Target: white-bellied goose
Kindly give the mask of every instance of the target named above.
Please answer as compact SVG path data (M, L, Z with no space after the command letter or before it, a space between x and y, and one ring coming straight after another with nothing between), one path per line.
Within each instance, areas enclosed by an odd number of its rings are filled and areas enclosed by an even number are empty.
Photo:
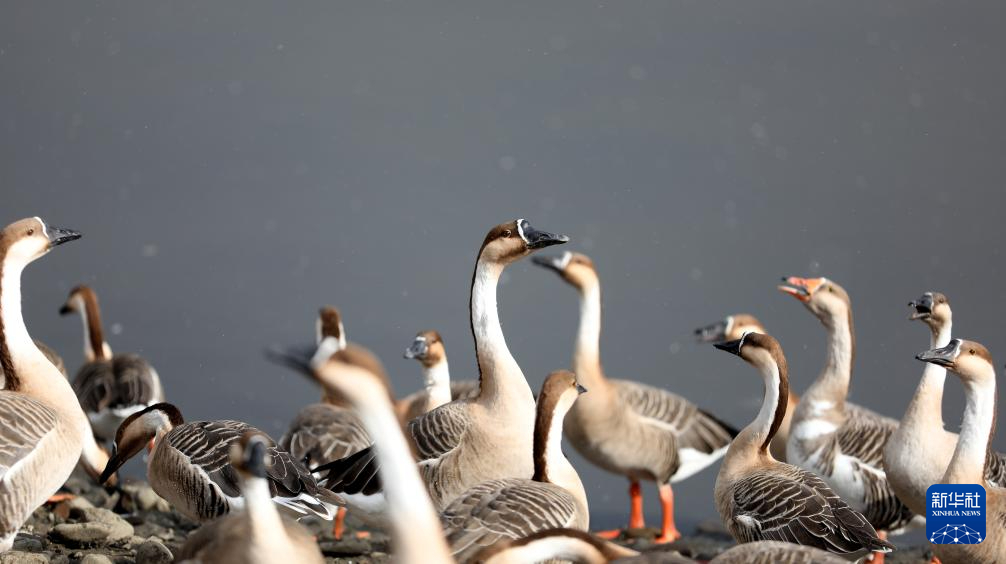
M5 376L5 387L0 393L0 553L10 550L19 528L32 512L63 485L79 460L91 450L98 450L86 418L69 383L53 364L39 349L31 338L24 323L21 306L21 274L26 266L58 245L79 238L80 233L51 226L36 217L14 222L0 231L0 364Z
M358 416L341 394L324 391L320 402L309 405L299 411L280 440L279 445L310 469L354 454L370 445L372 441ZM317 324L317 343L328 337L334 338L340 350L347 347L346 333L339 311L330 305L320 309ZM339 507L333 527L333 534L336 539L342 538L347 507ZM370 525L377 525L365 515L359 515Z
M771 540L787 541L845 555L860 556L869 551L891 551L893 546L881 539L863 515L853 509L817 475L793 465L776 461L769 451L769 445L782 420L788 395L788 366L782 350L775 338L757 333L750 333L738 340L715 344L716 348L735 354L756 368L762 376L765 390L762 406L755 420L740 432L730 445L720 469L714 491L716 506L727 529L738 543Z
M239 441L232 443L230 451L230 464L238 477L246 509L222 517L205 525L190 535L176 557L179 562L271 564L280 563L322 564L324 559L313 535L294 520L281 516L272 500L267 472L272 463L266 456L272 442L267 437L252 432L244 434Z
M806 391L794 413L787 450L787 461L822 476L840 496L858 511L862 512L885 539L887 532L896 532L908 525L916 516L895 494L887 480L883 464L883 449L888 439L897 427L897 421L847 401L854 360L855 342L851 302L848 294L841 286L826 278L807 278L787 277L778 289L797 298L818 318L829 334L826 362L822 372Z
M606 564L616 560L640 556L639 552L604 540L581 530L568 528L556 528L543 530L518 539L503 539L479 551L469 562L484 564L525 564L535 562L569 561L579 564ZM678 561L667 558L661 553L660 564L673 564ZM680 562L695 562L684 558Z
M762 323L752 315L743 313L729 316L723 320L695 330L696 336L699 342L708 343L724 342L737 339L749 332L769 334ZM770 446L771 453L776 460L785 462L787 444L790 431L793 413L799 402L799 396L790 389L785 416Z
M416 392L399 400L396 405L404 421L409 421L442 405L458 399L473 399L480 389L476 380L451 381L443 340L437 331L427 330L417 334L413 342L404 353L404 358L417 360L421 364L424 380L424 389Z
M118 427L126 417L151 405L164 401L164 393L158 374L145 359L135 354L114 354L105 340L97 297L92 288L81 284L71 290L65 303L60 310L61 315L79 313L83 322L85 364L81 366L73 380L73 386L82 407L89 418L96 437L103 442L112 440Z
M926 493L929 486L939 482L947 468L957 443L958 435L945 429L942 413L942 399L947 369L938 364L926 363L921 380L900 424L888 440L883 453L886 475L894 492L911 510L923 516L927 512ZM913 309L910 319L923 321L930 330L930 349L945 347L951 341L952 313L948 298L940 292L927 292L908 305ZM1001 453L993 452L989 456L985 479L994 484L1006 484L1006 461Z
M990 453L990 444L995 432L997 393L995 369L990 352L982 345L973 341L954 339L947 346L926 351L917 355L917 359L941 366L956 374L964 386L966 403L960 435L950 462L940 483L947 484L981 484L986 490L986 537L977 544L933 544L933 551L943 564L989 564L1006 562L1006 489L990 484L985 476L986 461Z
M198 421L186 423L177 407L167 403L160 403L146 408L128 417L120 426L115 437L115 452L101 476L102 483L128 460L149 445L150 453L147 462L147 476L151 487L181 513L196 521L206 521L219 517L244 506L236 470L230 463L230 447L248 432L266 435L249 424L232 420ZM344 503L338 496L318 486L309 471L299 462L269 439L268 453L272 462L266 477L271 499L294 517L313 514L327 520L334 519L337 505Z
M467 562L479 551L505 538L518 539L542 530L563 527L587 531L589 526L589 509L586 494L579 475L561 451L563 419L580 394L586 391L577 381L572 371L560 370L551 373L544 381L538 401L534 432L534 474L531 480L515 478L498 479L480 483L454 499L441 513L441 521L453 554L458 561Z
M817 548L780 541L759 541L735 546L713 558L708 564L848 564L848 560L842 557Z
M470 317L480 375L478 395L472 399L453 401L409 422L408 434L419 458L419 466L435 506L440 510L457 496L479 483L500 478L530 478L533 473L532 447L535 404L531 390L519 366L507 347L497 311L496 290L499 279L506 266L538 249L566 242L569 238L534 229L524 218L497 225L488 232L478 253L471 289ZM379 464L371 447L351 457L322 467L329 473L325 485L340 493L372 493L380 489L377 471Z
M592 261L584 255L568 252L556 257L535 257L535 263L555 271L580 292L580 319L573 359L573 371L591 392L573 407L564 424L565 433L576 450L593 463L611 472L626 476L630 481L631 512L629 528L640 528L644 526L640 480L652 480L658 482L663 511L661 531L655 542L670 542L681 536L674 523L673 494L671 484L695 474L722 456L737 431L681 397L658 388L631 381L607 379L601 366L599 352L601 313L600 282ZM602 533L607 537L617 536L617 531Z

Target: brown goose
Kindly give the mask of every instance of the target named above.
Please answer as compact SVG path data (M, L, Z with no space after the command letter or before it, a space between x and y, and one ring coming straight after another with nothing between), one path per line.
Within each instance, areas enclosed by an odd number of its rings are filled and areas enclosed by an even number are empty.
M471 399L477 396L479 389L478 382L473 380L451 382L443 339L437 331L429 330L418 333L413 342L405 351L404 358L415 359L421 364L424 378L424 389L409 395L397 402L396 407L401 414L403 421L409 421L442 405L460 399Z
M225 420L185 422L179 410L171 404L160 402L128 417L118 429L115 439L115 453L102 474L101 481L107 480L118 468L149 444L150 452L147 465L148 481L154 490L183 514L196 521L208 521L246 506L238 482L238 475L229 458L231 445L237 443L244 434L252 432L265 436L261 431L241 421ZM272 500L293 516L313 514L327 520L334 518L337 505L344 503L339 497L318 486L309 471L299 462L269 439L267 450L272 463L267 473L268 486Z
M751 314L742 314L729 315L724 320L695 330L696 336L700 343L713 343L735 340L749 332L768 334L761 322ZM770 446L771 453L776 460L786 462L786 450L794 411L799 402L799 397L790 389L785 416Z
M841 286L826 278L807 279L789 276L779 288L797 299L821 321L828 333L828 347L825 367L805 393L794 414L787 451L787 461L823 477L832 488L856 510L862 512L885 539L888 531L897 533L915 520L917 525L921 520L895 495L887 479L883 464L883 449L888 439L898 426L897 421L846 401L853 367L855 346L851 301L848 294ZM883 555L878 555L873 564L883 561Z
M782 420L788 393L788 369L785 357L777 341L768 335L750 333L738 340L715 344L717 348L737 355L759 370L766 386L762 407L754 421L741 431L731 444L719 472L714 491L717 508L728 531L740 543L768 540L786 541L849 556L860 556L869 551L889 552L894 547L880 538L864 516L850 507L817 475L792 465L776 461L769 452L769 445Z
M266 455L272 443L267 437L254 433L247 433L231 446L230 463L238 477L245 506L243 511L233 513L208 523L189 536L176 558L180 562L188 561L211 563L226 563L271 564L281 562L313 564L322 564L324 559L313 535L294 520L281 516L272 500L268 479L268 469L271 464Z
M113 354L104 336L97 296L89 286L81 285L72 289L65 303L60 310L61 316L79 312L84 326L84 352L86 361L77 372L72 384L82 407L89 418L96 437L101 441L112 441L118 427L126 417L151 405L164 401L164 393L158 374L146 360L135 354Z
M532 447L535 406L531 390L519 366L507 347L497 311L496 290L500 276L507 266L539 249L568 241L567 237L536 230L523 218L493 227L487 234L479 251L473 276L470 304L471 323L480 375L480 390L476 398L451 402L409 422L408 434L418 455L420 468L436 508L443 508L455 498L477 484L493 479L530 477L533 473ZM340 493L377 493L381 487L377 471L380 465L371 447L348 458L319 468L328 472L325 485Z
M561 452L562 421L580 394L586 391L570 371L560 370L552 373L546 378L539 396L534 431L534 474L531 480L514 478L492 480L478 484L451 502L441 514L441 521L454 558L466 563L479 551L503 539L518 539L542 530L563 527L586 531L589 525L589 510L585 491L576 471Z
M504 539L484 548L471 558L470 562L486 564L525 564L531 562L550 562L556 559L584 564L605 564L617 560L629 558L626 562L635 562L635 557L641 556L637 551L606 541L581 530L566 528L555 528L537 532L518 539ZM679 561L661 557L660 564L674 564ZM695 562L683 558L680 562Z
M631 512L629 528L644 527L640 480L652 480L658 482L663 511L662 527L656 543L670 542L682 536L675 526L672 483L685 479L710 465L723 455L736 430L679 396L658 388L631 381L607 379L600 363L599 348L601 325L600 282L591 259L579 253L566 253L556 257L536 257L533 262L556 272L580 292L580 320L573 360L573 370L591 392L573 407L564 425L565 434L576 450L593 463L611 472L626 476L630 481ZM617 530L601 533L608 538L618 535Z
M986 478L986 461L990 454L990 445L995 429L997 394L995 367L988 349L974 341L954 339L945 347L932 349L917 355L917 359L943 367L954 373L965 387L966 405L960 435L950 462L940 483L947 484L981 484L986 490L986 538L978 544L933 544L933 551L943 564L990 564L1006 562L1006 489L990 484Z
M735 546L715 557L709 564L848 564L848 560L836 555L816 548L779 541L759 541Z

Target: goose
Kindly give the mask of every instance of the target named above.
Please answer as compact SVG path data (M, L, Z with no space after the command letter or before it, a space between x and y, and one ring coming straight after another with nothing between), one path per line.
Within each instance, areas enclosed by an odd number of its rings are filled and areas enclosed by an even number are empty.
M817 548L780 541L757 541L736 546L718 555L710 561L710 564L848 564L849 560Z
M657 481L663 509L662 528L655 542L665 544L681 537L675 525L672 483L682 480L700 471L722 456L737 431L681 397L664 390L632 381L608 379L600 363L599 344L601 325L600 283L592 260L585 255L568 252L558 256L535 257L534 263L556 272L580 292L580 321L572 363L574 371L591 393L573 406L564 424L565 434L577 451L594 464L610 472L626 476L630 482L631 513L629 528L645 527L642 509L641 480ZM619 531L606 531L601 534L609 539L618 536Z
M417 334L412 343L405 351L404 358L415 359L421 364L424 378L424 389L398 400L396 407L402 415L403 421L409 421L442 405L458 399L472 399L479 393L478 381L471 380L451 382L443 339L437 331L427 330Z
M958 434L945 430L942 414L942 400L946 369L938 364L926 363L920 382L900 424L888 440L883 453L884 468L893 491L915 513L925 515L927 510L926 493L929 486L940 481L948 465L958 440ZM948 298L940 292L928 292L908 304L912 309L911 320L922 320L930 330L930 348L934 349L946 346L951 341L952 311ZM986 468L985 478L992 484L1006 484L1006 457L1001 453L991 451Z
M937 365L949 370L959 378L965 390L966 402L960 435L949 464L939 482L945 484L981 484L986 491L986 538L978 544L933 544L934 555L944 564L989 564L1006 562L1006 489L989 483L986 477L986 463L995 429L997 394L995 369L990 352L982 344L969 340L953 339L944 347L931 349L916 355L918 360Z
M853 509L817 475L793 465L776 461L769 451L769 445L782 420L788 395L788 366L782 349L772 336L749 332L740 339L713 345L717 348L739 356L761 373L765 388L762 406L755 420L739 433L730 446L719 471L714 489L716 506L727 529L739 544L765 540L787 541L839 554L858 557L869 551L890 552L893 546L880 538L873 527L861 513Z
M312 468L352 455L370 445L372 441L359 418L342 395L325 391L321 402L308 405L297 414L280 440L279 445L307 467ZM317 324L317 343L328 336L334 338L340 350L347 346L346 335L340 312L335 307L327 306L320 309ZM332 533L337 540L341 540L345 528L344 524L347 508L341 505L337 511ZM362 515L363 520L369 525L380 524Z
M67 300L60 310L61 315L79 313L83 322L84 352L86 361L77 372L73 382L73 386L82 407L89 418L96 437L103 443L113 439L117 428L126 417L150 405L164 401L164 393L158 374L146 360L135 354L113 354L108 344L104 339L97 296L94 290L84 284L71 289Z
M639 557L639 552L604 540L581 530L568 528L555 528L540 531L518 539L504 539L484 548L473 557L470 561L485 564L522 564L560 559L581 564L605 564L616 560ZM661 557L660 564L674 564L679 561ZM694 562L682 557L681 562Z
M52 348L37 338L32 341L39 350L56 368L64 377L69 377L65 367L65 363L61 356ZM5 379L2 367L0 367L0 390L4 389L5 385Z
M245 505L244 511L232 513L206 524L189 536L175 560L182 562L271 564L281 562L320 564L325 561L313 535L294 520L281 516L271 498L267 472L271 462L266 454L272 443L267 437L253 432L243 434L238 441L231 443L230 464L238 478Z
M471 286L470 316L479 370L479 393L472 399L453 401L408 422L408 436L418 456L420 469L435 507L440 510L462 493L479 483L500 478L531 478L534 469L532 455L535 404L531 390L519 366L507 347L497 311L496 290L500 276L507 266L539 249L567 242L569 237L536 230L524 218L497 225L488 232L478 253ZM372 446L350 457L318 468L326 472L325 486L338 493L377 493L381 487L377 470L379 464Z
M0 364L5 376L5 387L0 392L0 553L10 550L19 528L32 513L62 486L81 459L93 474L103 455L93 438L88 420L81 408L68 381L35 344L25 327L21 306L21 274L26 266L59 245L80 238L79 232L47 225L40 217L18 220L0 231Z
M739 339L743 334L750 332L767 333L762 323L752 315L742 313L728 316L723 320L695 330L696 336L699 342L706 343L722 342ZM775 459L784 462L786 461L786 449L791 426L793 413L799 402L799 396L790 389L785 416L770 446L771 453Z
M823 477L833 489L855 509L863 513L884 539L888 532L898 533L909 525L916 526L923 518L916 515L896 496L887 479L883 464L883 450L888 439L897 427L897 421L846 401L852 372L855 348L851 301L848 294L841 286L826 278L808 278L787 277L779 289L797 299L821 321L828 333L828 347L826 363L821 373L804 394L794 413L787 450L788 461ZM882 563L884 555L876 555Z
M246 432L266 435L249 424L232 420L198 421L186 423L177 407L169 403L158 403L126 417L115 435L115 451L100 478L102 484L129 459L148 446L147 475L151 487L185 516L199 522L209 521L245 506L239 485L237 472L230 462L229 454L231 445L237 443ZM292 516L316 515L326 520L333 520L337 506L345 502L338 496L318 486L310 472L287 452L268 439L268 453L272 463L266 478L272 500Z
M467 562L479 551L505 538L518 539L546 529L561 527L586 531L589 526L589 509L585 490L577 472L563 454L561 448L563 419L580 395L587 391L577 380L573 373L565 370L551 372L545 380L538 398L534 434L534 474L532 479L508 478L487 481L477 485L455 499L441 512L441 520L453 555L457 561Z

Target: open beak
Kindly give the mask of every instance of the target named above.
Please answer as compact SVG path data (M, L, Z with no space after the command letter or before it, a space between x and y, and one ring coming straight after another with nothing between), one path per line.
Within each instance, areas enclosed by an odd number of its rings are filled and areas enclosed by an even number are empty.
M908 303L908 305L916 310L909 317L910 320L928 319L932 316L933 300L931 295L924 295L919 299Z
M804 303L808 302L816 290L822 283L822 278L810 279L791 276L782 278L783 284L779 285L778 289L783 292L789 294Z
M740 355L741 348L744 338L731 341L716 343L715 342L713 346L718 349L728 352L735 355Z
M50 249L54 247L73 240L79 239L82 235L78 232L73 230L51 226L46 226L45 230L48 236L49 244Z
M694 332L699 343L713 343L725 340L729 324L728 320L724 320L696 329Z
M429 346L425 339L417 339L404 351L404 358L411 359L420 359L426 356L428 352Z
M520 233L528 248L534 250L565 243L569 241L569 237L564 235L555 234L548 232L535 229L525 220L521 220L520 226Z
M928 350L918 354L916 357L919 360L947 368L951 368L955 363L958 352L960 341L954 338L947 346Z

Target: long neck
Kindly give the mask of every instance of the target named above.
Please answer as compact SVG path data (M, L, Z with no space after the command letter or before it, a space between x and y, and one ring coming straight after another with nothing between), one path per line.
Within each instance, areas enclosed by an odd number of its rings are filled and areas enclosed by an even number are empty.
M836 405L843 403L848 393L852 370L855 346L851 315L847 312L830 316L822 321L828 332L828 346L825 366L818 378L808 390L806 396L821 399L830 400Z
M492 407L505 408L513 401L533 401L533 395L519 366L509 351L502 330L498 315L496 295L497 284L504 265L479 259L476 266L471 292L471 323L476 349L480 378L479 400Z
M534 461L534 472L532 480L551 483L570 492L580 505L580 513L585 516L589 514L587 496L581 480L575 469L562 452L562 437L563 421L575 399L560 398L559 403L550 408L544 405L544 398L539 398L539 411L537 415L533 447Z
M245 500L246 514L250 524L251 539L246 539L257 549L253 552L264 552L268 554L276 551L279 547L290 542L286 535L282 519L272 499L268 484L263 478L253 477L247 477L242 480L242 493Z
M787 404L789 400L789 390L787 370L774 362L762 362L755 365L763 377L764 387L763 403L754 421L742 430L734 441L730 451L736 451L761 452L767 454L769 446L779 428L786 413Z
M600 362L599 344L601 331L601 307L600 284L592 281L580 289L580 302L579 323L573 359L573 369L579 379L593 392L598 392L605 382Z
M452 561L437 514L427 493L427 489L419 475L416 463L402 433L402 429L386 393L375 384L361 382L351 397L370 436L382 438L373 445L380 462L379 474L389 506L388 515L392 523L399 561L411 564L426 562L445 563Z
M942 410L942 401L945 381L947 372L945 368L932 363L925 363L921 380L911 401L906 411L905 422L912 424L916 422L926 420L943 427ZM932 349L945 347L951 341L951 323L947 322L938 329L931 331L930 348Z
M990 439L994 429L996 405L996 389L994 369L989 365L989 374L981 381L967 380L964 385L966 398L966 406L961 430L956 448L944 477L945 483L984 483L984 470Z
M426 412L450 402L452 398L450 384L449 368L446 358L443 358L435 364L423 367L424 385L427 392L427 405Z
M91 361L110 358L112 353L104 338L99 306L95 298L91 295L86 297L78 296L78 307L83 325L84 352L86 360Z

